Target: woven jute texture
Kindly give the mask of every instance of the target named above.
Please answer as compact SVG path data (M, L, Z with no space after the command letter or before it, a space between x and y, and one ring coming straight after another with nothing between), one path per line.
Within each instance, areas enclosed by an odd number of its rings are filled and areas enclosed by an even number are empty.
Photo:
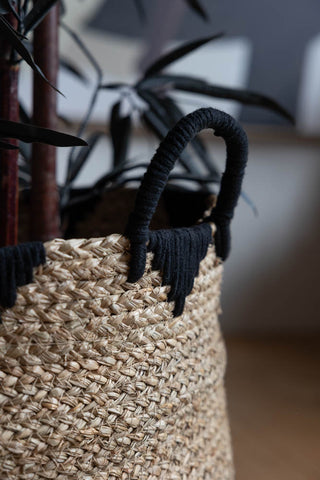
M46 244L47 264L36 269L33 283L19 288L16 306L2 311L0 330L0 479L120 480L202 480L228 480L234 478L223 380L226 362L225 349L217 319L219 304L222 267L211 246L202 264L193 290L187 298L183 316L172 318L173 305L166 302L168 287L161 286L161 274L151 270L151 254L149 254L145 275L135 284L127 283L129 243L125 237L115 234L103 238L84 240L55 240Z

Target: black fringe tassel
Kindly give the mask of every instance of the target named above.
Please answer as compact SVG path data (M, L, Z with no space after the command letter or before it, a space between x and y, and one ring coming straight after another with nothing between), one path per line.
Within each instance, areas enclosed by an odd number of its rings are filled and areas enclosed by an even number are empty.
M16 290L18 286L21 286L32 282L33 276L33 268L41 264L44 264L46 259L44 246L42 242L31 242L15 246L11 246L0 248L0 305L4 308L10 308L15 304L16 298Z
M201 261L206 255L209 246L213 241L212 230L209 224L204 223L190 228L180 228L168 230L159 230L150 232L150 240L148 246L148 250L154 253L152 269L162 271L162 284L172 286L168 295L168 301L175 301L175 306L173 312L174 317L182 314L184 308L185 300L193 288L195 278L199 272L199 266Z

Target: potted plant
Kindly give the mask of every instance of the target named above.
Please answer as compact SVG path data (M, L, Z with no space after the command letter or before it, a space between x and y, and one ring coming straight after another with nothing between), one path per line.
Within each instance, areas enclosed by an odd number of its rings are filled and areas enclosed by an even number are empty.
M146 478L233 479L233 467L223 380L225 368L225 352L218 322L222 262L228 255L230 244L230 223L240 192L248 152L245 131L231 116L212 108L200 109L183 118L181 109L170 95L174 89L271 108L289 119L290 115L275 102L262 95L214 86L202 79L168 74L164 70L168 65L220 35L215 35L185 44L160 57L133 86L118 83L103 84L100 65L77 34L60 22L87 56L97 72L97 81L88 110L75 137L54 131L56 82L58 8L63 4L57 1L39 0L31 4L26 0L16 1L0 1L1 77L1 179L4 234L0 251L0 304L3 323L0 327L0 432L0 474L12 478L42 477L47 478ZM129 161L127 153L132 130L131 114L122 114L121 103L124 95L137 95L147 107L138 112L142 120L162 141L143 178L125 232L100 237L65 240L57 237L46 243L39 241L16 246L18 168L16 140L49 144L50 148L33 147L31 162L28 149L20 148L24 158L21 180L31 193L31 214L38 240L50 239L60 226L60 213L67 233L74 220L75 211L109 204L111 213L115 210L114 197L103 198L127 182L127 171L138 167ZM110 112L110 134L113 147L113 169L86 191L74 192L73 183L101 135L99 131L87 136L85 131L100 90L118 89L120 97ZM34 101L34 119L50 128L34 125L19 104L17 96L17 66L23 58L41 79L41 98ZM210 127L227 145L227 164L222 179L198 133ZM70 151L65 185L59 186L59 206L55 176L55 157L51 146L80 146L88 143L86 149ZM168 216L163 225L176 228L149 229L162 192ZM194 194L184 187L183 194L164 189L170 178L195 182L202 187ZM207 173L200 176L185 148L189 143ZM212 182L221 185L216 204L206 204ZM27 47L27 34L35 28L33 55ZM199 15L206 15L198 1L187 2ZM43 222L40 208L47 220L49 210L54 222ZM181 163L182 173L173 173L176 161ZM25 121L19 122L18 111Z
M209 97L231 99L242 103L272 109L292 122L292 117L275 101L261 94L216 86L200 78L165 73L166 67L209 42L219 40L221 33L184 44L164 55L148 67L140 79L133 85L102 83L103 73L98 61L83 43L80 36L63 23L64 6L58 1L5 1L1 3L0 28L1 54L1 138L16 138L12 142L1 141L2 194L1 211L2 245L17 243L18 147L16 141L35 142L31 152L20 142L20 152L23 158L20 169L29 180L29 185L24 185L30 192L30 212L31 236L35 239L53 238L60 234L61 219L66 218L66 213L74 212L76 207L100 199L103 191L117 178L123 180L122 172L132 168L128 163L128 149L132 132L132 114L122 114L121 105L125 97L132 95L138 96L147 107L141 110L133 107L134 114L140 116L143 123L161 140L166 133L184 114L170 93L182 90L188 94L196 93ZM58 187L56 183L56 169L55 146L77 145L83 142L57 132L42 131L41 127L55 129L57 120L56 101L57 89L56 85L59 60L58 45L59 24L69 33L96 70L97 80L87 112L77 132L78 137L85 135L85 131L101 89L116 89L119 93L119 101L115 103L110 112L110 135L113 148L113 172L108 173L87 191L73 192L73 184L101 136L109 135L109 131L92 133L85 138L89 146L82 149L72 149L69 158L65 184ZM202 185L219 182L220 175L201 138L197 137L192 142L192 154L197 156L207 172L202 178L189 152L184 152L180 158L185 178L192 177ZM27 62L34 72L34 111L31 119L26 113L16 94L20 61ZM200 2L186 2L198 15L207 18ZM62 66L81 76L81 69L62 61ZM137 1L136 5L143 17L143 5ZM28 39L33 32L33 43ZM25 125L19 123L20 117Z

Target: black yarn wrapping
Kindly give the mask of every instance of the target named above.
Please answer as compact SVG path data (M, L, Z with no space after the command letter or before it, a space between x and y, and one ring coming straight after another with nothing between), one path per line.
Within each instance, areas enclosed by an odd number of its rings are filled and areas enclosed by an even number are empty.
M246 135L243 129L230 115L212 108L202 108L181 119L160 144L145 174L140 188L137 194L134 212L130 215L125 234L131 241L131 261L128 282L136 282L143 276L145 268L148 242L148 248L155 253L154 267L162 271L164 278L164 284L171 284L171 290L168 300L175 300L176 304L174 311L175 316L182 313L185 297L191 290L194 278L198 272L200 260L205 256L211 240L211 228L207 223L186 229L178 229L150 232L149 228L152 217L176 160L192 138L204 128L213 128L216 136L221 136L225 141L227 149L226 169L222 177L220 190L216 205L211 214L205 221L215 223L216 229L214 239L217 256L224 260L228 257L230 249L230 225L240 193L248 154L248 144Z
M162 271L162 285L170 285L171 287L168 297L168 301L175 301L173 315L178 316L182 314L184 308L186 296L191 293L194 283L194 279L198 275L200 262L206 255L209 244L213 242L212 234L212 230L209 224L204 223L190 228L180 228L168 230L159 230L150 232L150 240L148 246L148 250L154 253L152 269Z
M30 283L33 279L33 268L41 264L44 264L46 260L45 249L42 242L30 242L15 246L11 246L0 248L0 305L4 308L9 308L15 305L17 291L17 287Z

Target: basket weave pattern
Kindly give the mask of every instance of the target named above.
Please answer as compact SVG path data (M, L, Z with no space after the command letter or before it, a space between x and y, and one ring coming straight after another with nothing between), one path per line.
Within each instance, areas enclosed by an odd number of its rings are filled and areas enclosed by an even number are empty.
M161 286L161 274L151 270L151 253L148 258L145 274L135 285L127 283L129 243L125 237L115 234L105 238L85 240L55 240L46 244L47 264L36 269L33 283L19 288L15 307L3 311L0 329L0 479L120 480L201 480L230 480L234 477L223 382L226 361L225 350L217 319L220 308L219 302L222 267L211 246L201 265L192 293L188 296L183 315L173 319L172 304L166 302L168 287Z

